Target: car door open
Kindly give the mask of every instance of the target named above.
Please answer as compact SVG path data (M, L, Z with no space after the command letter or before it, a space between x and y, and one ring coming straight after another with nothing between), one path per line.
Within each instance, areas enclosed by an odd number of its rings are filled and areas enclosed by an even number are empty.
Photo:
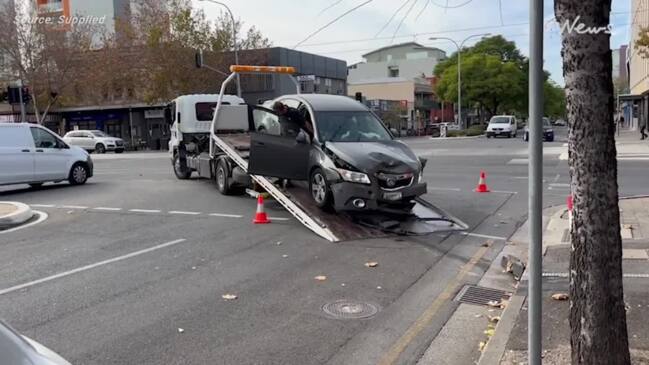
M264 108L256 107L252 109L252 115L255 132L252 133L248 166L248 170L250 174L298 180L307 180L309 153L311 148L307 134L303 131L295 133L295 129L288 126L288 121L284 120L270 110Z

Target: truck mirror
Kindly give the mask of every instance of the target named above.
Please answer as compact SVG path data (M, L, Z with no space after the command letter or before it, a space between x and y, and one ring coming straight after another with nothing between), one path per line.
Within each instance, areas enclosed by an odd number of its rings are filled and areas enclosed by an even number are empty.
M202 68L204 63L203 60L203 56L202 51L199 51L195 53L195 59L196 67L198 68Z
M171 112L171 108L169 107L165 107L164 110L164 118L166 123L170 125L174 123L173 122Z

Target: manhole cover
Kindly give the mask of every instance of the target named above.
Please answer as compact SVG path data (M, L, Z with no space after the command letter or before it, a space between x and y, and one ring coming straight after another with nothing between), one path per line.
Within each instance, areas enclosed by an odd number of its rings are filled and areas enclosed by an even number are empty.
M458 293L454 300L459 302L477 305L487 305L491 301L499 302L503 299L508 299L511 297L511 293L505 291L489 288L472 285L465 285Z
M367 318L375 315L378 311L378 307L374 304L349 300L339 300L334 302L325 304L322 308L325 313L337 319L354 319Z

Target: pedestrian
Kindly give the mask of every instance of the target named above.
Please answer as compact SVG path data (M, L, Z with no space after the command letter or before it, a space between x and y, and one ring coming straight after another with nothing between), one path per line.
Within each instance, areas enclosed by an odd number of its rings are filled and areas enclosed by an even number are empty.
M647 139L646 127L647 127L645 118L641 118L641 126L640 130L641 136L641 140L644 140L646 137Z

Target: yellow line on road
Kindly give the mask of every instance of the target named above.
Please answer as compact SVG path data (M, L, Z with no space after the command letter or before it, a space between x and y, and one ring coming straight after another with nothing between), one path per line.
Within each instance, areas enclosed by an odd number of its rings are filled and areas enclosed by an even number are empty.
M475 266L490 248L487 246L481 246L478 250L467 263L463 265L458 273L442 292L421 315L408 329L381 359L378 363L380 365L391 365L395 363L398 358L412 341L427 327L444 303L451 299L464 278Z

